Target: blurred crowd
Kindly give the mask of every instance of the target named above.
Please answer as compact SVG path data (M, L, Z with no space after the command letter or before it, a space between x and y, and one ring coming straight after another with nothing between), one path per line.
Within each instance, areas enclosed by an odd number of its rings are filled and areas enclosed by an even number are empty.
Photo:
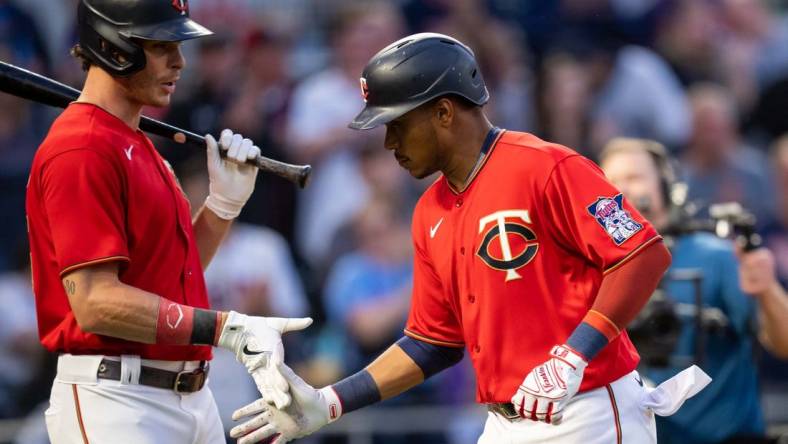
M191 16L217 34L183 46L188 63L169 109L146 109L145 114L201 134L217 134L226 126L254 140L266 157L313 166L312 182L304 191L277 177L261 173L254 194L206 274L213 307L269 316L312 316L318 322L302 335L287 338L288 359L309 382L320 386L357 371L400 336L408 311L411 275L410 212L421 191L431 182L412 180L383 148L383 131L355 132L345 126L362 107L358 77L369 57L389 43L412 32L432 31L452 35L474 49L492 97L485 109L494 125L527 132L569 146L594 160L612 137L651 138L668 147L701 218L711 203L737 201L757 217L757 229L775 255L779 279L788 285L788 48L786 2L774 0L292 0L190 0ZM58 111L0 93L0 302L0 418L22 417L48 396L53 360L38 347L34 305L29 282L24 209L25 186L32 156ZM75 0L0 0L0 59L80 88L84 73L68 51L75 42ZM467 365L461 365L388 404L450 404L472 402L473 378ZM153 137L154 143L174 167L194 209L200 207L208 191L204 152ZM211 383L227 424L231 410L256 397L254 385L234 359L217 351ZM429 438L426 442L450 442L446 436ZM784 372L773 379L788 385Z

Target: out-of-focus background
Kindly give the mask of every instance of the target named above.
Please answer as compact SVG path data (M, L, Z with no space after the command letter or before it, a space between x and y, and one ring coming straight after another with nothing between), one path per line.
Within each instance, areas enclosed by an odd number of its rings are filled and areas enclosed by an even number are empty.
M355 132L345 126L363 106L357 81L367 59L387 44L412 32L443 32L462 40L475 51L492 98L485 110L496 126L528 132L571 147L593 159L608 140L619 135L652 138L665 144L677 159L700 218L710 203L738 201L758 218L756 227L776 256L780 281L788 283L788 6L786 1L745 0L293 0L191 0L191 16L216 32L216 36L184 44L188 65L169 109L146 109L146 114L199 133L217 134L226 126L253 139L267 157L313 165L313 183L304 191L274 176L261 173L253 196L206 274L213 307L259 315L312 316L317 322L304 333L287 337L287 360L307 380L318 387L357 371L400 336L408 310L411 276L410 213L419 194L430 182L411 179L382 147L383 131ZM24 209L25 186L32 157L58 111L0 93L0 442L46 443L42 416L54 371L54 359L39 347L30 283ZM484 409L474 405L474 376L466 361L400 397L346 417L309 442L331 443L475 443L484 422ZM0 0L0 59L81 88L84 73L68 53L75 40L75 0ZM751 357L759 373L759 396L770 436L778 436L788 423L788 367L757 347ZM256 398L255 385L232 356L217 351L210 382L229 430L231 410ZM154 138L154 143L174 167L195 209L204 201L208 186L204 152ZM726 396L737 396L734 386Z

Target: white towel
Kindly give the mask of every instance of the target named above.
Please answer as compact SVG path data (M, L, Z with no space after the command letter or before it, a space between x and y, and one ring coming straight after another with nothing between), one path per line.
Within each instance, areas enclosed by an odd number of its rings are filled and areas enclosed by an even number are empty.
M641 405L652 410L656 414L660 416L669 416L675 413L683 404L687 399L692 397L709 384L712 379L701 369L694 364L659 385L655 388L647 388L641 399Z

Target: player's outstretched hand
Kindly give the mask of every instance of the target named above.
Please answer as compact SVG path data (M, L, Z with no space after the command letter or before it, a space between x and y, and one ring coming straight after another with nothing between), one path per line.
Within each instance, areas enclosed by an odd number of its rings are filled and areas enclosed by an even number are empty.
M284 350L281 338L282 333L301 330L312 324L312 318L284 318L247 316L236 312L230 311L219 338L217 345L232 351L253 377L260 391L264 398L278 407L283 408L289 404L288 383L278 370L279 365L284 362Z
M246 160L258 158L261 151L252 141L239 134L234 134L230 129L224 129L221 134L218 142L210 135L205 135L208 163L209 183L209 196L206 201L206 206L223 219L233 219L239 215L241 210L253 192L256 178L259 169L253 165L246 164ZM220 150L226 152L226 158L220 157Z
M292 440L306 436L313 433L327 424L336 420L341 414L341 405L337 396L331 387L327 387L317 390L305 382L299 377L285 364L281 364L276 368L284 377L289 385L292 401L285 409L278 409L268 403L264 398L256 401L235 411L232 417L235 421L254 415L254 417L235 427L230 432L231 437L239 439L237 444L250 444L259 442L266 439L271 439L266 443L275 444L283 444Z
M561 422L564 407L577 392L580 386L585 368L588 364L583 357L565 345L553 347L546 362L534 368L526 377L513 397L511 401L521 418L549 423L557 425Z

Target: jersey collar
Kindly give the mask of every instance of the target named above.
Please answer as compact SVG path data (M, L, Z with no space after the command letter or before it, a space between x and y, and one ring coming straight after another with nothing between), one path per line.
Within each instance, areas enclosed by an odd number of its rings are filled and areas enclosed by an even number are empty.
M455 194L463 193L469 187L486 163L489 157L489 155L497 143L498 140L505 130L495 126L488 131L488 132L481 147L477 161L466 179L463 187L459 190L455 190L448 180L444 178L449 189L451 191Z

